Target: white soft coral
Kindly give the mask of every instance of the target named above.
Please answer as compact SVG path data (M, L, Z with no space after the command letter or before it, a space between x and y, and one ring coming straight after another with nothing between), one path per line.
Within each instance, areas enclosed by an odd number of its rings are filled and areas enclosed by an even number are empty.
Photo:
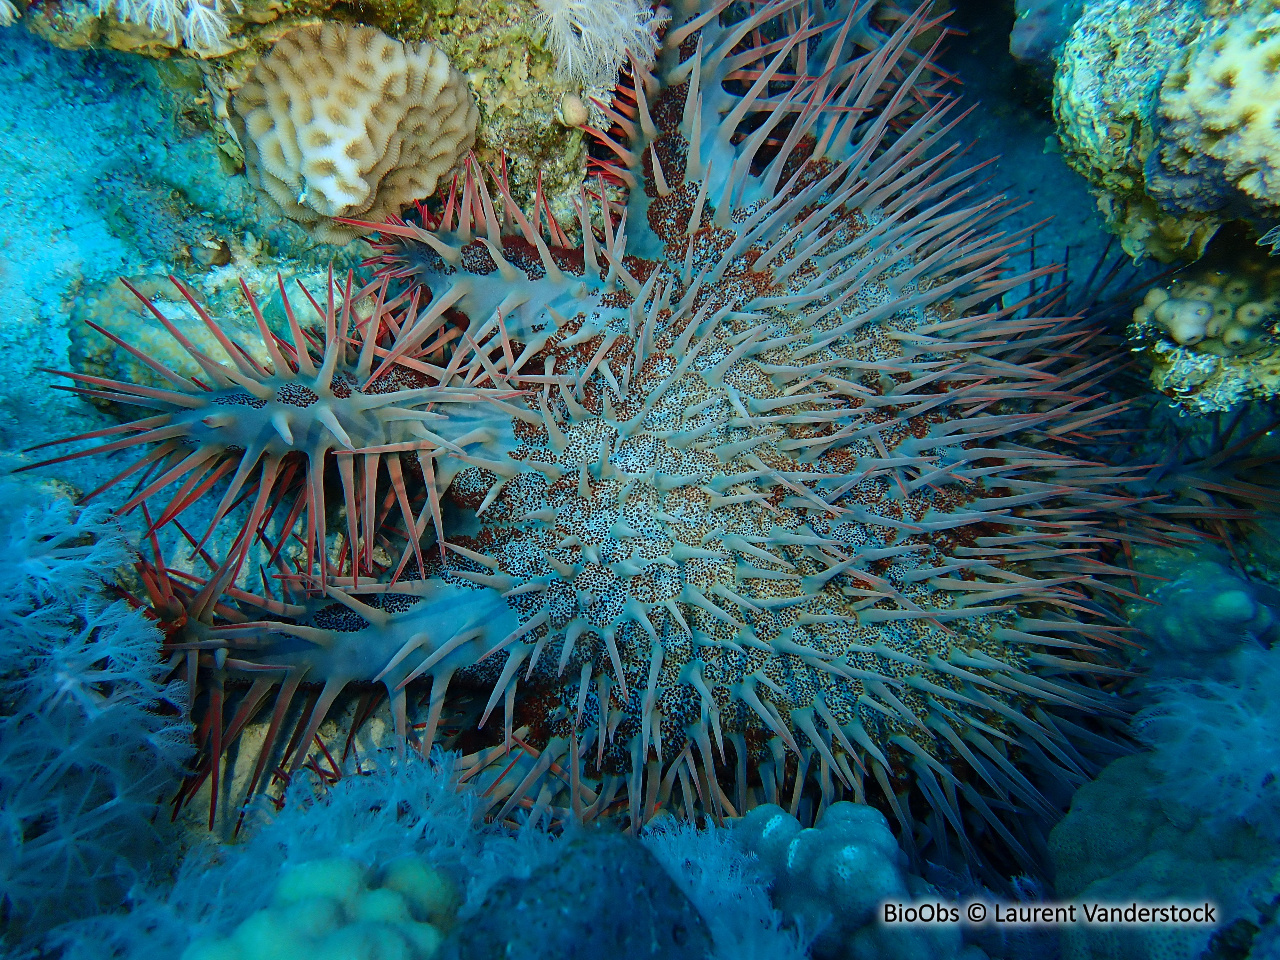
M166 839L156 830L157 799L174 789L188 755L191 729L181 704L186 690L169 685L160 634L144 615L121 599L110 603L104 580L134 559L123 533L104 508L81 509L46 491L0 477L0 897L4 905L7 946L39 933L51 924L117 906L137 880L155 868L163 870Z
M214 53L224 51L230 34L230 28L223 10L221 0L189 0L183 20L183 37L188 47L198 52L207 52ZM239 10L239 5L235 4L234 9Z
M241 11L239 0L97 0L97 8L100 16L113 9L122 20L146 25L152 31L167 35L175 44L180 33L188 48L200 56L215 56L231 52L227 42L230 36L230 25L227 19L227 10Z
M652 62L657 50L657 30L666 22L665 11L654 12L650 5L639 0L538 0L539 12L536 19L542 27L562 78L577 80L586 89L610 88L615 85L620 66L627 60L628 52L642 63Z
M1280 724L1280 643L1267 649L1250 640L1236 656L1233 679L1224 681L1201 678L1168 681L1154 686L1156 702L1136 716L1138 735L1155 749L1152 765L1163 774L1163 789L1215 826L1243 820L1269 839L1280 840L1280 743L1276 740Z

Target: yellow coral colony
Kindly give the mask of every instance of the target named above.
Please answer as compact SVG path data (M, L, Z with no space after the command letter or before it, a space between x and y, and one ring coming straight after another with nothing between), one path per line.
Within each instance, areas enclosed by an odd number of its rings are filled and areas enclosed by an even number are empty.
M419 198L430 196L472 147L479 114L465 80L441 51L426 43L402 43L371 27L326 23L302 27L285 35L257 66L233 100L232 120L244 148L247 174L287 217L307 226L318 239L339 242L350 239L356 231L332 221L337 216L379 221Z
M1186 173L1197 173L1197 156L1208 156L1217 162L1218 174L1229 185L1270 206L1280 205L1280 15L1268 3L1222 21L1218 31L1208 30L1190 48L1183 66L1169 73L1162 84L1159 111L1164 123L1162 158L1165 164Z

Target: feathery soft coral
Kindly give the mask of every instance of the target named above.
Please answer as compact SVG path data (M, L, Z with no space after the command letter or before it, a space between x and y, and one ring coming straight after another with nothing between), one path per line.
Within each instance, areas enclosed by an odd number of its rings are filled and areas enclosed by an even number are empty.
M662 10L655 14L648 4L633 0L538 0L537 22L541 25L561 76L577 80L586 88L612 87L616 82L619 69L630 53L642 62L653 62L657 48L656 32L668 20Z
M97 14L102 15L114 11L121 20L146 25L153 31L167 34L173 43L177 44L179 34L188 49L203 57L217 55L228 52L226 42L231 34L227 16L228 11L241 12L239 0L97 0Z

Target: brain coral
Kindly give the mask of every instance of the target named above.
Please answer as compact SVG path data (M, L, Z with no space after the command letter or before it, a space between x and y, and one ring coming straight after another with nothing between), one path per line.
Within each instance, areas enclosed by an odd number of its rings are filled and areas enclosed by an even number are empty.
M234 97L232 120L244 150L248 175L289 218L307 225L321 240L349 240L354 231L333 222L334 217L382 218L435 191L438 181L456 167L473 145L478 112L464 78L438 49L426 43L404 44L371 27L328 22L299 28L281 37Z
M472 750L464 777L486 784L492 814L648 820L662 807L723 818L769 801L812 812L845 796L884 807L913 853L919 843L1034 863L1011 809L1050 815L1053 806L1017 766L1025 758L1072 785L1088 777L1076 715L1107 709L1107 626L1093 618L1088 577L1105 472L1057 445L1100 415L1085 402L1094 367L1075 355L1087 333L1065 320L1031 317L1006 295L1029 281L1001 270L1013 240L993 232L1002 202L975 196L946 136L952 101L938 94L911 42L932 27L921 10L884 40L865 23L869 5L844 4L834 26L823 4L780 0L754 9L677 4L656 65L620 93L600 174L626 190L624 203L581 193L582 246L567 249L561 227L515 205L503 174L471 164L441 205L379 225L382 281L328 291L324 330L295 330L264 367L228 340L226 363L197 352L209 383L175 377L168 392L76 374L82 389L152 407L150 419L106 430L107 443L71 456L155 444L139 464L153 470L128 507L178 485L152 526L160 528L234 470L218 516L241 495L249 515L234 546L207 581L173 576L159 557L142 571L175 660L199 694L204 765L187 789L223 775L224 754L277 688L249 791L272 769L298 769L344 688L385 689L401 736L429 679L426 717L412 728L424 750L440 732ZM236 577L255 538L267 541L287 596L254 595ZM307 546L290 570L280 552L290 535ZM324 496L324 486L343 489L344 519Z

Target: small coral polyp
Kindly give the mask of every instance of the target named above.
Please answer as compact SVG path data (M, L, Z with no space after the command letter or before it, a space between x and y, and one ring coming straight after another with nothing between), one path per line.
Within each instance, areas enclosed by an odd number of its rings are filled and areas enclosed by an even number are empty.
M1206 412L1226 410L1252 397L1270 397L1280 392L1280 338L1276 335L1280 316L1280 271L1257 251L1231 254L1231 264L1221 265L1223 247L1212 255L1211 266L1187 271L1164 285L1151 288L1135 311L1129 333L1134 349L1144 352L1152 362L1151 378L1156 387L1190 409Z
M365 408L328 423L278 400L284 379L333 405L298 359L280 358L281 383L244 369L216 389L265 406L244 408L244 429L280 439L271 413L288 413L295 444L325 437L292 510L310 509L306 541L320 554L327 534L317 478L335 474L346 491L347 518L370 517L349 541L399 543L386 567L339 564L325 576L285 578L305 594L281 601L225 590L226 570L181 590L150 577L178 653L209 704L202 735L206 777L278 683L263 770L299 683L323 684L289 741L295 770L338 692L349 682L384 682L399 718L414 677L432 677L428 749L450 689L476 685L488 699L478 722L497 745L464 761L467 777L488 784L492 816L623 817L635 828L663 808L724 818L766 801L819 809L846 795L890 811L909 849L926 836L944 852L951 835L974 862L998 847L1035 869L1010 808L1051 816L1052 806L1016 765L1024 757L1071 785L1090 773L1064 714L1106 710L1111 635L1088 594L1105 472L1053 446L1103 415L1086 402L1093 368L1072 356L1089 334L1068 320L1030 317L1003 297L1032 279L1001 272L1013 239L989 232L1002 213L1000 200L967 199L972 171L954 168L946 136L951 109L911 45L932 26L919 11L883 40L866 26L870 4L843 4L839 22L824 4L786 0L752 8L677 3L654 71L637 67L611 110L601 177L629 191L625 204L581 194L582 247L571 250L559 224L518 208L504 180L470 164L437 215L380 225L384 289L439 320L438 340L425 346L397 313L347 324L346 304L326 310L325 364L345 355L385 436L351 432ZM428 383L368 401L371 354L390 375L422 374ZM390 489L356 481L341 448L388 466ZM224 687L249 682L231 722L223 724ZM397 483L400 458L420 462L421 481ZM193 386L164 402L211 408ZM403 526L377 523L397 498ZM149 400L139 388L111 387L126 399ZM429 516L441 549L427 552ZM169 413L160 428L186 435ZM174 503L198 495L190 479ZM162 444L149 462L176 456Z
M1235 275L1227 271L1215 270L1175 279L1166 287L1151 288L1133 315L1135 327L1140 328L1155 323L1175 344L1220 356L1228 356L1253 353L1267 346L1280 310L1280 271L1273 270L1264 275L1259 271L1253 276L1243 272Z

